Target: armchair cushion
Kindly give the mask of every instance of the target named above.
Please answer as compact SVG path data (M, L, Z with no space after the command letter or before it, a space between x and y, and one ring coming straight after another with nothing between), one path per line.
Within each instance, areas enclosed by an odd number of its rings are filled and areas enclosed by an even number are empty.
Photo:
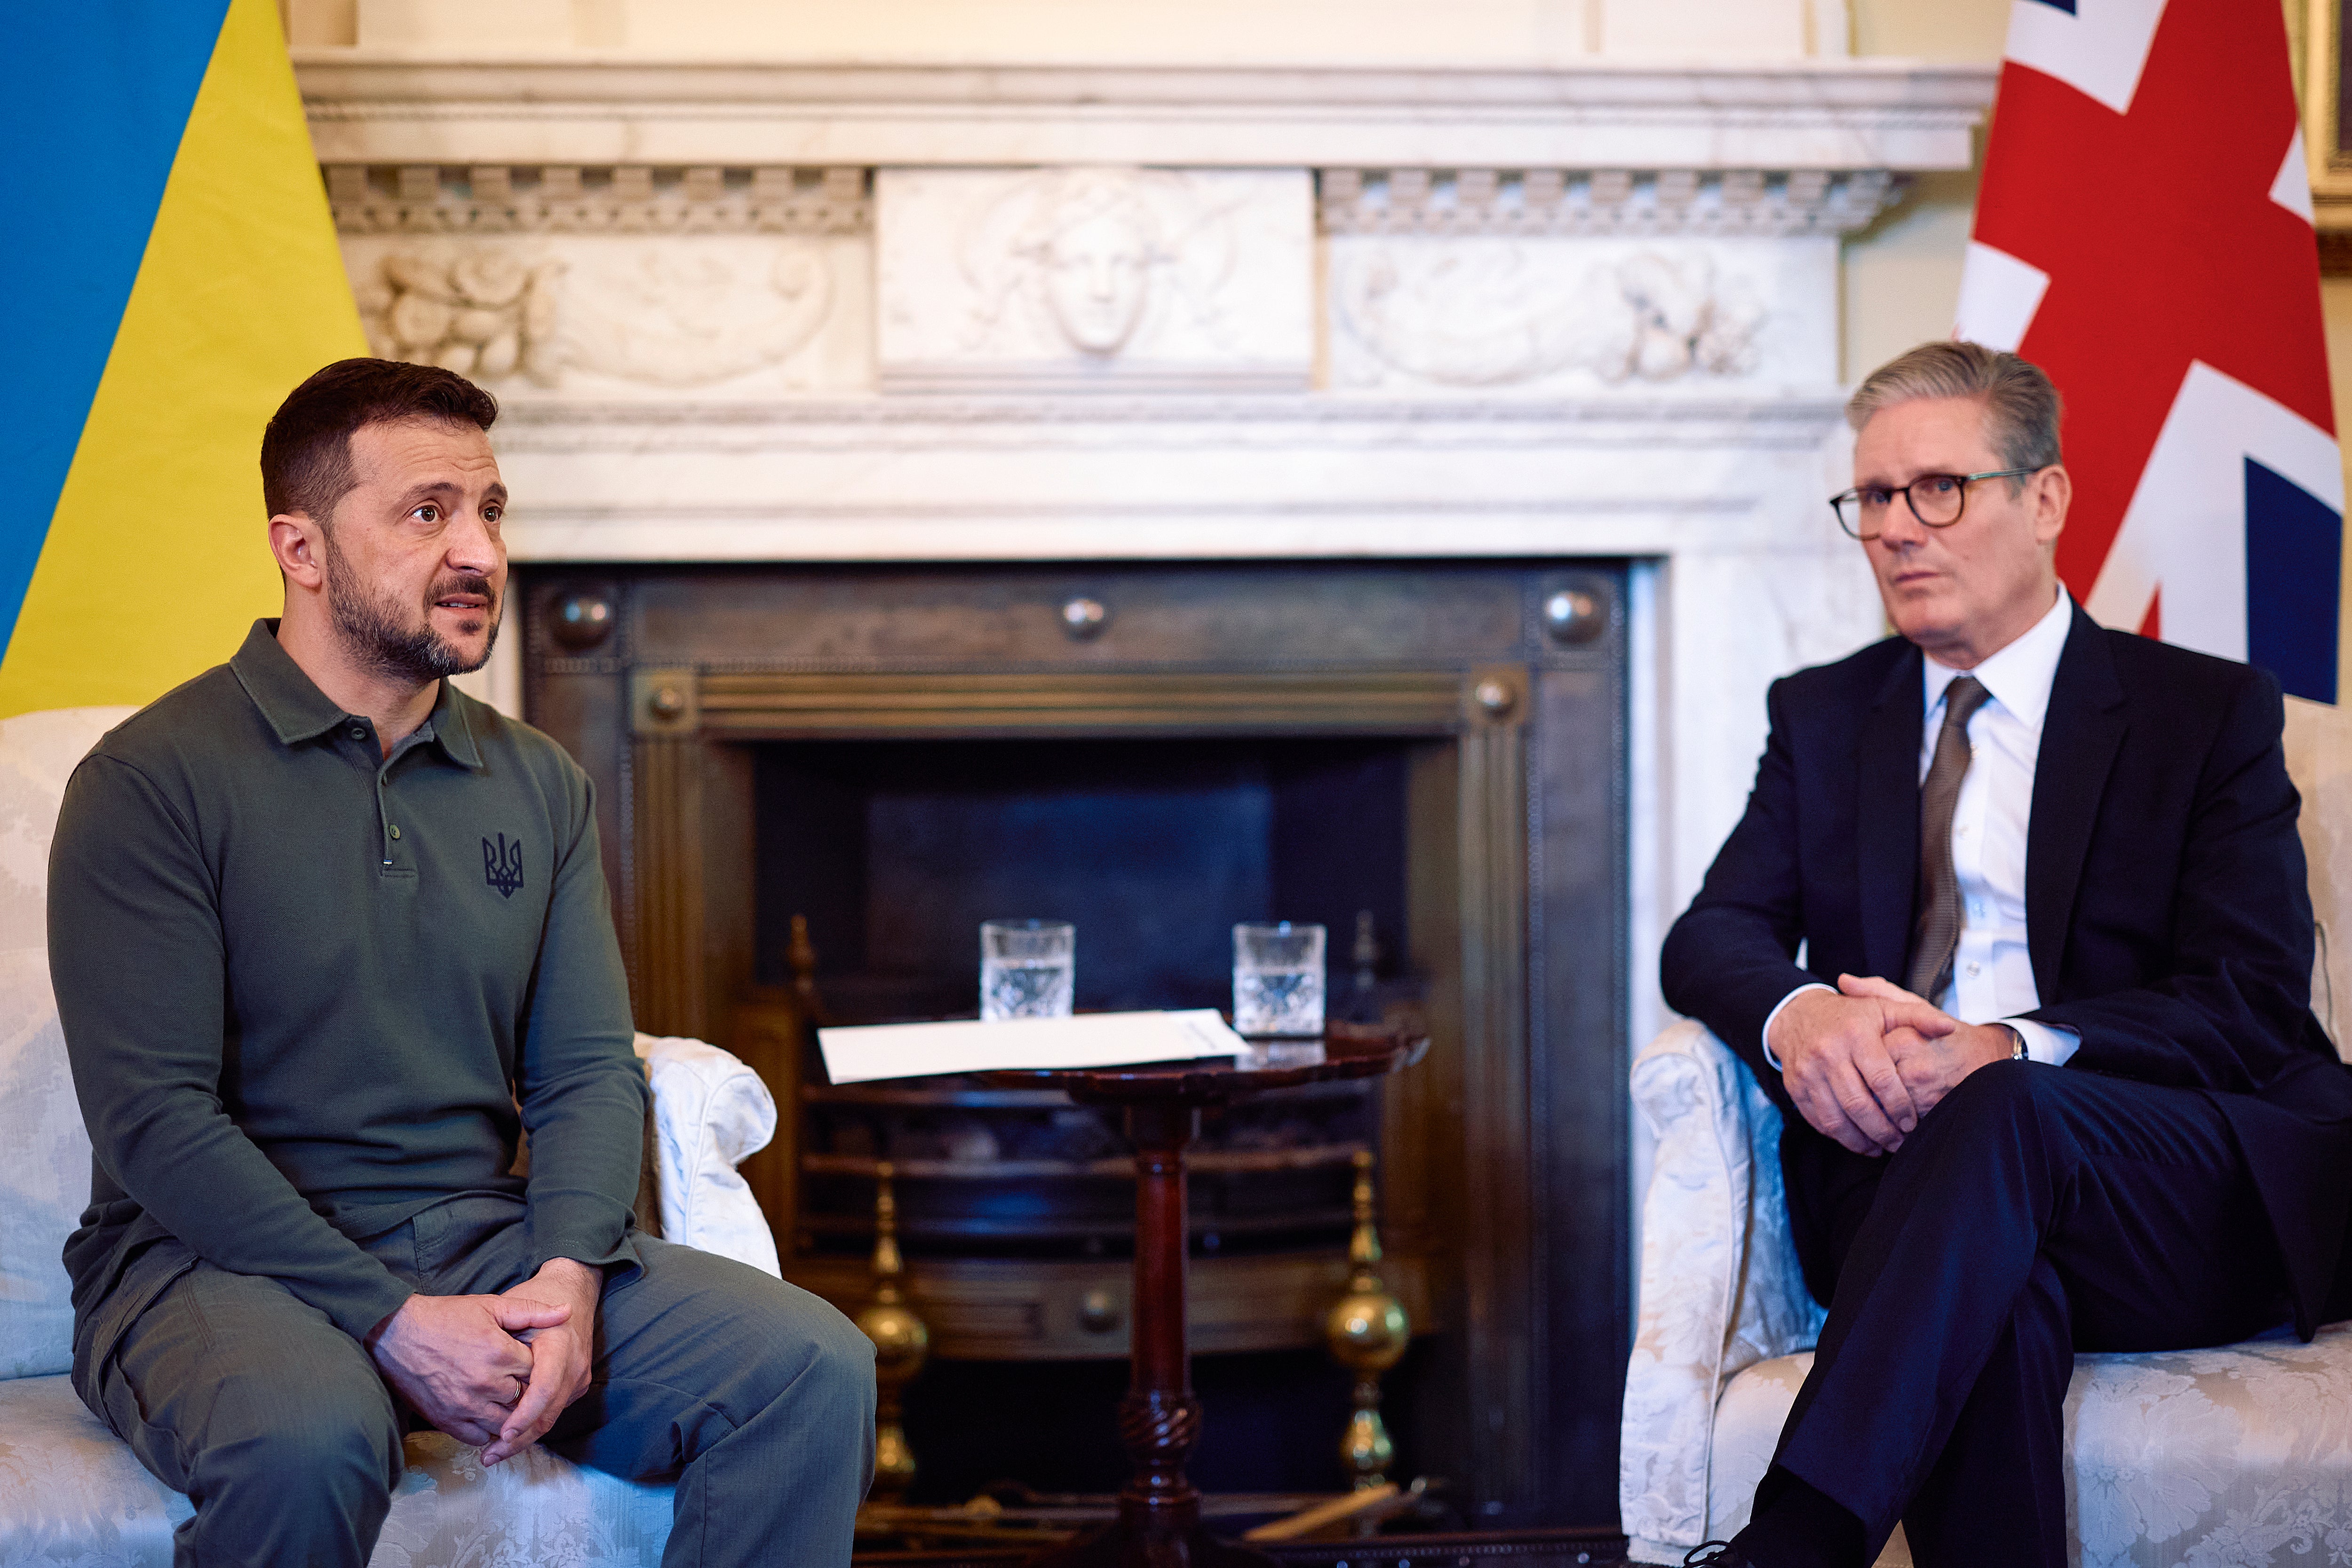
M405 1470L371 1562L372 1568L414 1568L468 1563L646 1565L659 1561L671 1527L673 1488L639 1485L566 1461L536 1446L503 1465L485 1469L474 1450L438 1432L406 1438ZM173 1560L172 1531L194 1512L189 1499L163 1486L83 1406L64 1375L0 1381L0 1562L26 1568L71 1568L102 1563L112 1568L169 1568Z
M2312 1007L2344 1056L2352 1061L2352 710L2287 697L2283 740L2291 777L2304 802L2297 825L2305 848L2316 928Z
M653 1090L654 1148L661 1232L665 1239L737 1260L781 1279L780 1262L772 1230L737 1164L772 1141L779 1115L772 1094L755 1072L732 1054L699 1040L680 1037L653 1037L639 1033L635 1041Z
M1694 1020L1670 1027L1638 1055L1631 1073L1634 1103L1657 1142L1653 1180L1643 1202L1638 1317L1625 1388L1621 1444L1621 1507L1624 1530L1643 1560L1673 1562L1708 1536L1711 1432L1724 1385L1754 1364L1813 1344L1823 1315L1804 1287L1790 1237L1777 1148L1780 1114L1732 1051Z
M2195 1568L2352 1558L2352 1323L2330 1325L2308 1346L2284 1335L2208 1350L2078 1356L2064 1413L2069 1521L2084 1568ZM1806 1353L1754 1364L1725 1390L1715 1429L1711 1532L1726 1537L1746 1523L1752 1497L1812 1358ZM1898 1532L1878 1568L1909 1568L1911 1560Z
M72 1083L48 973L46 936L46 888L49 846L65 783L75 767L103 735L135 710L114 706L26 714L0 721L0 1380L63 1373L71 1364L72 1312L61 1251L89 1197L90 1149Z

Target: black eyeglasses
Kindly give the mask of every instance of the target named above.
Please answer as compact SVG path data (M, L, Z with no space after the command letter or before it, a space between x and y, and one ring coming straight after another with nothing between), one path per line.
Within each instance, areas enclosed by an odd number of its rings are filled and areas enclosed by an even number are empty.
M1857 541L1869 542L1878 538L1895 497L1901 496L1918 522L1929 528L1947 528L1958 521L1964 510L1968 486L1979 480L2023 476L2040 472L2042 465L1959 476L1945 474L1925 474L1903 486L1861 486L1831 497L1830 503L1842 528Z

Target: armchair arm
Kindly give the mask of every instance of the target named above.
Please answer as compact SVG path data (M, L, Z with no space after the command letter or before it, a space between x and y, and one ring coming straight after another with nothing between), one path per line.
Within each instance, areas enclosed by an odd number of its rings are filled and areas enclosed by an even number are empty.
M664 1239L731 1258L781 1278L780 1261L772 1231L747 1183L735 1166L774 1137L778 1113L772 1095L755 1072L730 1053L705 1042L682 1037L652 1037L636 1034L635 1051L646 1065L652 1095L659 1214Z
M1696 1021L1675 1023L1638 1054L1630 1075L1634 1104L1657 1141L1651 1184L1643 1200L1636 1338L1627 1371L1621 1443L1620 1511L1634 1560L1675 1563L1708 1535L1707 1500L1716 1407L1724 1385L1754 1363L1812 1346L1824 1316L1805 1288L1790 1239L1778 1152L1780 1114L1736 1055Z

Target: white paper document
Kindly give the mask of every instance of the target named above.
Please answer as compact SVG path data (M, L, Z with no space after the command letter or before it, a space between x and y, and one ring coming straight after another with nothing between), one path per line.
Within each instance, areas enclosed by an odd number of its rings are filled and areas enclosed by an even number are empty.
M1214 1009L1097 1014L985 1022L967 1020L820 1029L819 1040L830 1082L836 1085L908 1077L1001 1071L1111 1067L1148 1062L1234 1057L1248 1047Z

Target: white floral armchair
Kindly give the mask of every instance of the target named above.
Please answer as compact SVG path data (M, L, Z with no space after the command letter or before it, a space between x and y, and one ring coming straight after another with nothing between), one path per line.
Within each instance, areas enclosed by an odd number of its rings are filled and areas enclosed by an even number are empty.
M192 1513L188 1500L159 1484L80 1402L69 1385L71 1312L60 1250L87 1198L90 1150L72 1088L48 976L44 936L47 852L62 789L74 765L130 708L85 708L26 715L0 722L0 1563L14 1568L170 1568L173 1528ZM454 1568L458 1563L649 1565L658 1562L671 1527L671 1487L637 1485L573 1465L538 1447L487 1471L470 1448L437 1433L407 1438L407 1469L372 1561L374 1568ZM698 1040L638 1036L654 1097L656 1188L664 1236L778 1272L775 1243L735 1165L773 1136L776 1105L761 1080L730 1054Z
M1631 1071L1634 1104L1657 1140L1653 1178L1643 1202L1636 1339L1627 1372L1621 1444L1621 1511L1633 1561L1678 1564L1690 1547L1739 1530L1805 1373L1823 1315L1803 1285L1788 1229L1777 1151L1781 1117L1738 1059L1700 1024L1677 1022L1639 1053ZM2276 1563L2352 1564L2352 1323L2337 1323L2305 1346L2286 1336L2205 1351L2079 1356L2065 1407L2068 1521L2082 1568L2242 1568ZM2314 1004L2342 1048L2336 998L2352 1023L2352 942L2340 953L2331 936L2352 925L2352 720L2329 708L2289 701L2288 765L2305 801L2302 825L2322 935ZM1910 1555L1898 1530L1879 1563L1909 1568Z

